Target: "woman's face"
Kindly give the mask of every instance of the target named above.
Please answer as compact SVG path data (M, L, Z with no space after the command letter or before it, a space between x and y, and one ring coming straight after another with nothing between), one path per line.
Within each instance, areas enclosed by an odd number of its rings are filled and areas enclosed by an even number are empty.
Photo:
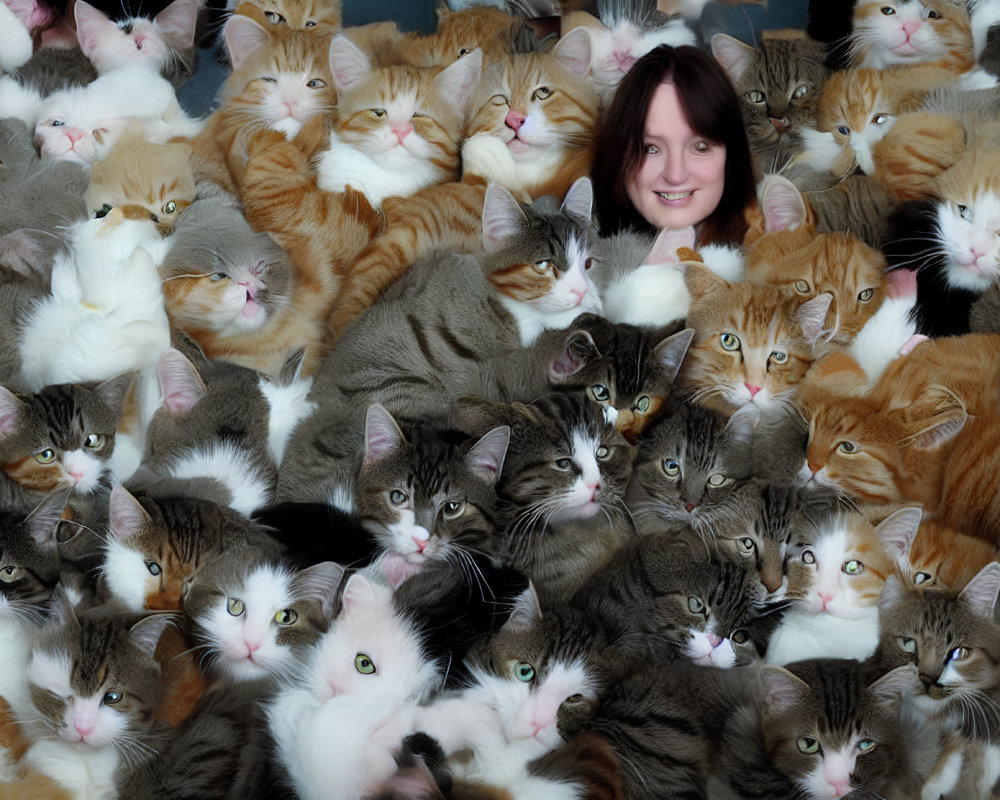
M692 130L673 84L665 81L655 90L648 109L644 128L643 157L639 168L627 186L627 195L638 212L655 227L675 229L699 224L715 210L721 198L724 187L726 152L725 145L710 142Z

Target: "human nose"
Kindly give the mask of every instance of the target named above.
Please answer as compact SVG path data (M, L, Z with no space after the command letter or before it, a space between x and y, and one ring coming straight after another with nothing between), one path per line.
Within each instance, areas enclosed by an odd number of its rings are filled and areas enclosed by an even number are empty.
M675 150L667 152L664 168L664 176L669 183L677 185L684 183L688 174L684 152Z

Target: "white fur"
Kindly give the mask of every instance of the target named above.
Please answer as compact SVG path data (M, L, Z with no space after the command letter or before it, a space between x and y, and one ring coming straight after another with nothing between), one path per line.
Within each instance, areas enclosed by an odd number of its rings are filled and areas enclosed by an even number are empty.
M150 574L143 555L117 539L110 531L107 537L104 560L102 571L107 589L115 598L131 611L140 612L145 610L146 595L156 590L161 579Z
M665 264L644 264L604 290L602 299L603 315L612 322L654 326L661 325L686 317L690 299L683 277L683 272L679 265Z
M83 743L71 743L63 740L43 739L33 744L22 759L25 763L39 772L48 776L71 793L74 800L115 800L118 796L116 779L120 758L116 748L107 746L96 748Z
M295 378L289 385L281 385L263 378L259 382L259 388L269 404L268 439L268 449L276 464L280 466L286 447L293 431L302 420L311 415L318 405L314 402L307 399L313 382L311 377Z
M14 707L23 706L27 701L27 685L25 679L25 670L30 656L32 641L31 636L32 630L29 622L13 610L5 596L0 595L0 696Z
M733 667L736 663L736 655L729 637L723 638L715 644L711 642L708 632L700 630L690 630L690 638L685 649L685 654L696 664L726 669Z
M739 248L722 245L706 245L699 248L699 254L702 258L706 267L721 278L731 282L738 282L743 280L745 275L745 262L743 253Z
M116 435L115 444L109 463L116 482L125 482L138 468L145 452L146 433L149 423L157 410L162 406L162 397L156 372L156 364L150 364L140 370L133 383L132 394L135 419L129 420L129 424L120 428Z
M836 141L832 132L826 131L818 131L804 127L799 133L803 144L803 152L791 162L797 169L801 167L815 172L834 171L834 166L843 153L843 146Z
M41 95L33 89L22 86L12 78L3 75L0 79L0 106L5 117L15 117L23 121L30 129L34 128L42 101Z
M1000 186L966 199L964 217L957 204L949 201L940 201L936 208L937 243L946 260L945 277L951 287L981 292L1000 280L1000 212Z
M10 8L4 3L0 2L0 72L12 72L29 60L33 52L33 43L29 33Z
M337 484L329 492L326 502L330 505L348 514L353 514L355 511L355 506L354 485L349 485Z
M255 510L268 504L272 500L273 489L271 480L266 476L260 474L252 459L239 446L227 441L213 443L206 447L198 447L180 456L167 460L159 470L172 477L186 479L208 477L221 481L230 492L229 507L247 516Z
M893 66L923 63L937 60L947 54L947 48L926 18L926 10L921 2L891 2L896 14L886 15L878 13L859 18L857 9L863 6L880 4L883 0L864 0L855 7L855 21L853 35L856 43L864 47L864 58L858 63L858 67L880 69ZM908 24L919 25L909 36L912 47L912 53L902 49L908 38L903 26Z
M969 0L968 4L974 45L974 54L978 62L985 48L989 29L994 25L1000 22L1000 0Z
M847 793L844 789L850 787L850 776L853 771L857 755L857 743L862 737L856 733L847 744L836 750L824 750L816 767L798 782L811 800L835 800Z
M866 374L869 386L873 386L890 363L899 357L899 351L916 332L916 327L910 316L915 301L915 297L887 297L872 317L868 320L850 345L849 352Z
M863 660L873 654L878 644L878 607L859 610L860 617L855 619L841 619L828 614L819 614L795 608L786 611L779 626L774 632L769 642L766 659L767 663L781 665L812 658L852 658Z
M521 154L515 154L507 146L506 142L492 132L479 132L466 139L462 146L463 173L481 176L491 182L498 183L513 192L524 191L554 175L562 165L565 155L562 146L541 144Z

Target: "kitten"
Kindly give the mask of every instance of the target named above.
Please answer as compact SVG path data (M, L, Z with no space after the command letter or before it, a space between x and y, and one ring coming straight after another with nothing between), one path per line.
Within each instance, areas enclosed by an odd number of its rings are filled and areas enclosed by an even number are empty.
M920 509L906 508L891 515L874 528L861 514L839 514L817 523L812 530L802 529L795 532L788 546L789 557L802 564L795 589L786 596L795 602L784 614L768 645L767 663L785 664L810 658L849 657L862 660L873 654L878 642L878 601L887 577L896 571L898 561L906 556L920 520Z
M319 35L337 32L342 26L342 0L310 0L310 2L288 2L284 0L228 0L227 8L236 14L248 16L260 23L269 26L272 33L280 34L286 31L309 30Z
M338 95L337 116L330 133L329 144L317 157L316 167L319 189L342 193L350 185L363 194L374 208L379 206L386 197L410 195L429 185L457 179L465 106L481 76L482 54L475 51L442 70L401 67L373 68L369 57L341 34L333 39L330 50L331 68Z
M725 33L712 35L711 44L713 56L725 69L741 99L741 109L753 155L760 171L766 174L777 171L802 150L801 131L816 127L820 94L828 75L824 60L826 56L826 45L805 36L793 37L764 36L758 47L752 47Z
M0 386L0 462L2 466L2 491L4 509L28 513L53 493L68 491L75 495L96 495L107 489L111 477L110 459L115 446L115 436L125 397L132 380L131 374L124 374L99 384L67 384L51 385L32 395L16 394Z

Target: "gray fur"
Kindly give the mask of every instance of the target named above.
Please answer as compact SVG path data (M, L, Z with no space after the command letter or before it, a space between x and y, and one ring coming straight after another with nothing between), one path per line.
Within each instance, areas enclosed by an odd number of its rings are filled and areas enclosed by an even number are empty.
M31 58L14 73L14 77L20 84L37 92L43 97L68 88L84 86L96 79L98 74L93 64L80 48L43 47L35 51Z

